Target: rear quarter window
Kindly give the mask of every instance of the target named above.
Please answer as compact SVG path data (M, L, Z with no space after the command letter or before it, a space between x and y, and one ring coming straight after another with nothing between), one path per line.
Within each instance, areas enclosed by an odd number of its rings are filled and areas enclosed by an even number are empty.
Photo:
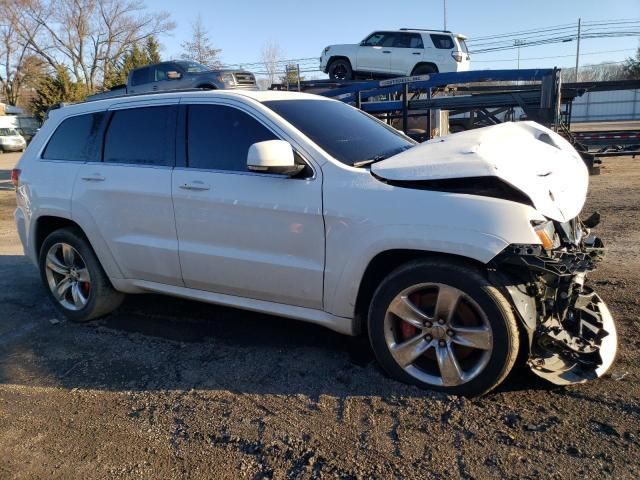
M432 41L434 45L437 49L449 49L449 50L454 48L454 43L452 37L448 35L431 34L430 36Z
M81 162L94 161L100 161L100 151L101 144L99 136L101 125L105 115L104 111L103 112L80 115L68 118L62 121L55 131L48 143L42 155L42 159L56 160L77 161Z

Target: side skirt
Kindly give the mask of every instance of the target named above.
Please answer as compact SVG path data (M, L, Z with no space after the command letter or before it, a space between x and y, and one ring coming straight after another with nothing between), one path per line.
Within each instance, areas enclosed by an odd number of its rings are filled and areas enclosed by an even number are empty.
M152 292L219 305L231 307L262 313L275 315L316 324L323 326L339 333L352 336L356 335L354 319L339 317L320 310L265 301L205 291L141 280L121 279L111 279L115 289L125 293L139 293Z

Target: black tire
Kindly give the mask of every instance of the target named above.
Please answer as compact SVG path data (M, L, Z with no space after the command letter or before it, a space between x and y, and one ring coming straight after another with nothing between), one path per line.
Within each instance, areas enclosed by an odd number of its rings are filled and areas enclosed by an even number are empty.
M77 228L64 228L55 231L48 235L41 247L39 257L39 264L41 279L50 298L56 308L70 320L76 322L85 322L105 316L118 308L124 298L124 294L115 290L111 284L91 246L81 230ZM89 273L90 281L86 304L81 308L74 310L67 308L54 296L47 277L47 255L53 246L60 244L70 245L80 256Z
M417 75L423 75L435 73L438 73L436 68L434 66L430 65L426 65L422 64L424 65L419 65L414 68L412 72L412 76Z
M368 317L368 326L369 338L377 360L388 374L398 380L425 388L456 395L475 396L485 394L501 383L507 376L515 363L519 350L519 330L516 318L510 304L498 289L491 285L481 271L463 262L436 260L421 260L408 263L392 272L378 287L371 302ZM414 376L415 372L416 362L434 362L436 368L440 368L436 359L439 345L433 345L431 350L426 350L409 365L411 374L394 359L387 343L388 335L397 335L402 328L391 329L393 333L389 333L385 320L389 306L400 294L415 286L429 283L447 285L464 294L464 302L468 300L483 312L483 318L490 328L491 348L484 351L477 350L483 357L483 367L461 384L447 386L424 382ZM440 344L444 351L453 349ZM396 340L396 346L407 339ZM432 351L433 359L426 358ZM457 342L445 339L452 345ZM391 314L391 319L398 318Z
M352 67L349 61L345 59L336 59L331 62L328 69L328 73L331 80L338 81L345 80L350 80L354 79Z

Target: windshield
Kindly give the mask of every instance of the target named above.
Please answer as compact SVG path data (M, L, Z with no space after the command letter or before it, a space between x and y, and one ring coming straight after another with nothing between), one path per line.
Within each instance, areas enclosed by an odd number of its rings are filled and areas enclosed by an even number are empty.
M17 130L13 128L0 128L0 136L14 136L19 135L19 134Z
M415 143L392 128L359 110L338 101L312 100L279 100L262 102L267 106L309 137L315 143L340 162L352 166L369 161L381 160L401 151L412 147Z
M199 63L192 61L177 61L176 64L183 68L185 72L190 73L201 73L206 72L211 70L211 69Z

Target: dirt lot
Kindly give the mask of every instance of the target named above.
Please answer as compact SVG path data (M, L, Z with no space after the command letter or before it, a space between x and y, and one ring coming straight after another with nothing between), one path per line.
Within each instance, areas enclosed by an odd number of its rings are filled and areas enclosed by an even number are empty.
M35 268L22 257L12 221L13 195L5 181L15 156L0 156L0 478L230 478L529 478L640 477L640 333L637 328L640 306L640 164L629 158L607 160L600 176L594 177L587 212L597 208L604 216L599 231L610 248L605 265L591 278L617 317L621 339L619 358L607 378L584 385L561 389L541 382L524 370L517 370L498 392L473 401L429 393L391 381L377 367L368 348L360 342L316 327L279 318L153 296L130 297L117 313L102 321L79 326L63 321L45 299Z

